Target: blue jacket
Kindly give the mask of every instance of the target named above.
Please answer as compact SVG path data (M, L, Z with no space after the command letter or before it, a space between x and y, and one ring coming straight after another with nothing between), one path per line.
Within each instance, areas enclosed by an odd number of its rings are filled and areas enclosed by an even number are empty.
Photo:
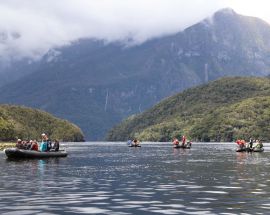
M47 141L42 141L40 144L40 151L47 151L47 143L48 145Z

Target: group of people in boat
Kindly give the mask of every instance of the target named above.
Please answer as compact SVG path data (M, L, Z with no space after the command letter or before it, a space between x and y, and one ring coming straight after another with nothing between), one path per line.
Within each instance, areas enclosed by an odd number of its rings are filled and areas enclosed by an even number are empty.
M250 138L249 142L244 141L246 140L242 140L240 139L236 140L237 148L237 150L247 151L250 152L255 150L259 150L263 149L263 145L261 141L259 139L255 140L252 138Z
M186 137L184 136L182 136L181 144L180 141L175 137L173 138L173 142L172 140L174 146L181 146L183 148L190 148L192 144L192 143L191 141L187 141Z
M16 148L20 149L29 150L39 151L44 152L55 151L59 151L59 142L58 140L54 140L53 143L44 132L41 136L42 141L39 144L37 140L32 140L24 141L20 139L18 139L16 144Z
M173 139L173 144L175 147L179 146L177 147L184 148L190 148L192 144L192 142L187 140L185 136L182 136L181 144L180 142L175 136ZM136 139L132 140L128 140L127 145L133 147L140 146L140 141Z
M136 139L132 140L128 140L128 144L129 146L133 146L137 147L140 146L140 141Z

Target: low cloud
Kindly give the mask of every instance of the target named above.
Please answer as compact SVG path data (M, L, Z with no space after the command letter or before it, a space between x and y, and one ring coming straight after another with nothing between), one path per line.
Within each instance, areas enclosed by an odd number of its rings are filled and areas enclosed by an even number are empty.
M0 58L4 59L25 57L38 58L50 49L54 47L71 44L71 42L81 38L89 38L102 39L109 42L121 40L126 41L128 38L136 43L140 43L151 38L171 34L180 31L193 24L200 21L206 17L210 16L217 10L227 6L223 0L192 0L188 1L184 0L45 0L1 0L0 5L0 12L1 16L0 25Z

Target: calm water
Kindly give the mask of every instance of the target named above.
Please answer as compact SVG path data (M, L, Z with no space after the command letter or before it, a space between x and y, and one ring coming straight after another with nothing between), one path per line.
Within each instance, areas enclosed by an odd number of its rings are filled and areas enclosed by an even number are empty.
M0 152L0 214L4 215L11 214L103 214L115 215L138 214L269 214L270 204L270 147L265 147L265 153L250 154L234 152L235 146L231 144L194 144L192 150L173 149L171 144L162 143L142 144L142 148L129 148L123 143L71 143L65 145L70 155L66 158L39 160L11 161L6 159L4 153Z

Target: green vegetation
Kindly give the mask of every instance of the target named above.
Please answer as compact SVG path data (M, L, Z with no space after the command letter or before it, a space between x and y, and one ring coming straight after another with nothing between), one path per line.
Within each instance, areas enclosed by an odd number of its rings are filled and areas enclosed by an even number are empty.
M35 139L39 140L41 133L46 133L52 139L57 139L61 141L83 141L84 137L82 132L79 127L64 120L57 118L46 112L29 108L17 106L7 105L0 105L0 141L13 141L18 138L25 139Z
M251 77L247 78L235 77L233 78L223 78L205 85L187 90L177 95L168 98L142 114L130 117L114 128L107 135L107 140L125 140L136 137L141 140L154 141L170 141L174 135L179 137L184 134L194 141L232 141L238 138L245 139L250 137L259 138L265 141L270 141L270 78L255 78Z

